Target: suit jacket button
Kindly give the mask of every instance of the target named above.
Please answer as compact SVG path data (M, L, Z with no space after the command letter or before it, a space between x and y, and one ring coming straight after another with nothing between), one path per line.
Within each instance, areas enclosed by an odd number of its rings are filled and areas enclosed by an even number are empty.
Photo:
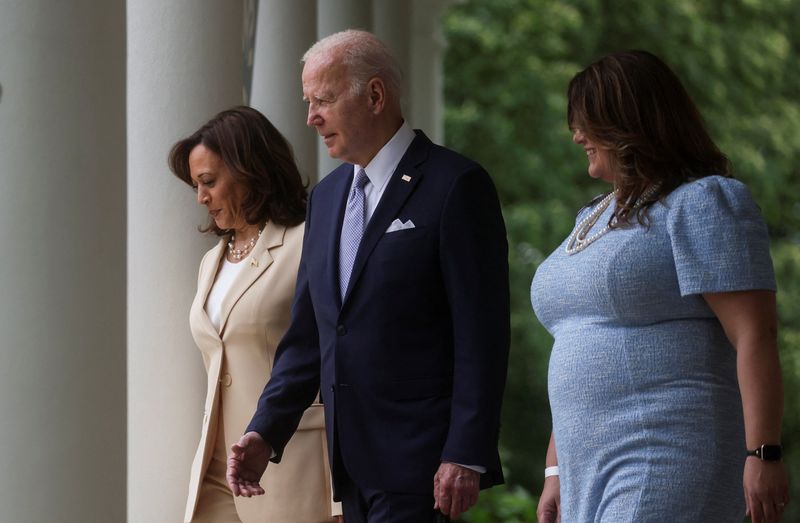
M232 381L231 375L227 373L221 377L219 381L223 386L228 387L231 385Z
M339 336L341 336L345 335L347 331L344 325L341 324L337 326L336 331Z

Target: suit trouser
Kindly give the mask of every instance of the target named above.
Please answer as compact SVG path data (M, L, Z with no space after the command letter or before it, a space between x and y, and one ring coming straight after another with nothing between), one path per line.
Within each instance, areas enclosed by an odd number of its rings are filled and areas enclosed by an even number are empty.
M406 494L381 491L367 488L359 488L349 477L342 482L341 493L345 523L433 523L450 521L433 509L434 503L433 495Z
M358 486L352 479L339 451L337 442L335 443L332 458L338 470L342 471L337 486L337 490L341 497L345 523L442 523L450 520L433 509L434 504L433 491L433 478L431 478L430 493L424 495L387 492ZM334 426L334 441L338 442L338 426Z

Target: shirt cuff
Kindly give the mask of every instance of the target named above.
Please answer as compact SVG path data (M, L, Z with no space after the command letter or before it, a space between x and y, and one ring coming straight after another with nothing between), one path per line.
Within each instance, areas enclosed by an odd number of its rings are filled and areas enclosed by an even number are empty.
M470 470L472 470L481 474L487 473L486 472L486 468L481 466L472 465L468 465L457 463L448 462Z

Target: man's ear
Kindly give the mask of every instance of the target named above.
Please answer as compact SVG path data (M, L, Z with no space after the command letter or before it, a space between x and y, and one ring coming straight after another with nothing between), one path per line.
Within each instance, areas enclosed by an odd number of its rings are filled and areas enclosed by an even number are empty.
M383 80L377 77L373 77L368 81L366 90L368 97L370 111L377 115L383 111L386 105L386 89Z

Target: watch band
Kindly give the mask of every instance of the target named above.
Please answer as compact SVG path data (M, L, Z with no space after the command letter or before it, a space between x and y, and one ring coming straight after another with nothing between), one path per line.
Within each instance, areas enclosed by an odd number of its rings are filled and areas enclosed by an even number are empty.
M747 450L747 456L754 456L763 461L780 461L782 458L782 446L780 445L762 444L761 446L753 450Z

